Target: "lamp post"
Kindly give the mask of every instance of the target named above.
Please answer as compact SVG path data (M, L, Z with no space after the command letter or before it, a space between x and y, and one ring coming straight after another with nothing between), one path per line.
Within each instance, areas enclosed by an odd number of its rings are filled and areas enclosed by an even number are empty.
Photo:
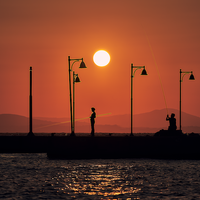
M75 131L75 84L76 82L80 82L80 80L77 73L76 75L74 71L73 72L73 134Z
M29 69L30 73L30 87L29 102L29 131L28 136L34 136L32 129L32 66L30 66L30 71Z
M138 69L142 69L143 67L143 70L141 74L142 75L147 75L147 73L145 69L145 66L133 66L133 64L131 64L131 134L129 135L133 136L133 78L135 74L135 73ZM135 68L135 70L133 73L133 68Z
M195 80L194 76L192 71L181 71L181 68L180 71L180 115L179 113L180 117L179 115L180 125L179 123L180 127L180 128L179 128L181 132L181 84L183 82L183 78L186 74L190 74L189 80ZM183 73L183 77L182 75Z
M84 61L83 63L83 58L79 59L71 59L69 55L68 57L68 65L69 69L68 67L69 75L69 85L70 101L70 113L71 129L71 136L72 136L76 135L74 133L73 121L72 106L72 102L71 87L71 74L72 68L75 62L81 61L79 69L80 68L86 68ZM72 65L71 63L72 60Z

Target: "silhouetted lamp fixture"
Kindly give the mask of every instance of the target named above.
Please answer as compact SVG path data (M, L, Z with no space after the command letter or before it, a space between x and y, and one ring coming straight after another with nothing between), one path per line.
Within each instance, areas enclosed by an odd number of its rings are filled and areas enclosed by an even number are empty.
M180 114L179 118L180 122L179 126L180 124L180 128L179 128L181 132L181 83L183 82L183 78L186 74L190 74L189 80L195 80L194 76L192 71L181 71L181 68L180 71L180 111L179 116Z
M79 68L87 68L84 62L82 61Z
M73 121L72 106L72 102L71 87L71 74L72 68L75 62L81 61L79 69L80 68L86 68L86 66L84 62L83 63L83 58L79 59L71 59L69 55L68 57L68 61L69 73L69 85L70 101L70 113L71 129L71 136L74 136L75 135L74 130ZM73 78L73 83L76 82L81 82L80 81L80 79L79 78L76 77L76 80L74 80L74 75ZM72 60L72 64L70 63ZM74 95L73 98L74 100ZM79 79L79 81L78 80L78 79Z
M74 81L75 82L80 82L80 80L78 76L78 73L77 76Z
M143 69L141 75L148 75L145 69L145 66L133 66L133 64L131 64L131 134L129 135L133 136L133 77L135 76L135 72L139 69ZM135 68L135 70L133 73L133 68Z
M195 80L194 75L191 73L189 80Z
M145 69L146 68L144 68L141 74L142 75L148 75Z

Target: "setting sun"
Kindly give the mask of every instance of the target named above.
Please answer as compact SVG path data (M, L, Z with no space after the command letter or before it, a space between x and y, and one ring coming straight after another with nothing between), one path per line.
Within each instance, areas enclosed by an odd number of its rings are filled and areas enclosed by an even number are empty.
M106 66L110 61L110 57L109 53L104 50L100 50L96 52L93 57L93 60L96 65L102 67Z

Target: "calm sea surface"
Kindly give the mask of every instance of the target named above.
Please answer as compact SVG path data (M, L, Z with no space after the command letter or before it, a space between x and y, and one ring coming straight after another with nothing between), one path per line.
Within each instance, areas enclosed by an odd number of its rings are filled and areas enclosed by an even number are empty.
M45 154L0 154L0 199L87 199L124 199L128 200L133 199L200 199L200 161L186 160L181 160L177 161L173 160L136 159L90 160L49 160Z

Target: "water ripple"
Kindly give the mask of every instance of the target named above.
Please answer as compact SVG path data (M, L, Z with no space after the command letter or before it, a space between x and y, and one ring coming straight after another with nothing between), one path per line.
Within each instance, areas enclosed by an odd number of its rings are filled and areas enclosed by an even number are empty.
M72 161L68 160L48 160L45 154L0 154L0 198L5 199L116 199L120 200L124 199L128 200L133 199L200 199L200 161L193 161L181 160L177 161L173 160L134 159L114 160L76 160Z

